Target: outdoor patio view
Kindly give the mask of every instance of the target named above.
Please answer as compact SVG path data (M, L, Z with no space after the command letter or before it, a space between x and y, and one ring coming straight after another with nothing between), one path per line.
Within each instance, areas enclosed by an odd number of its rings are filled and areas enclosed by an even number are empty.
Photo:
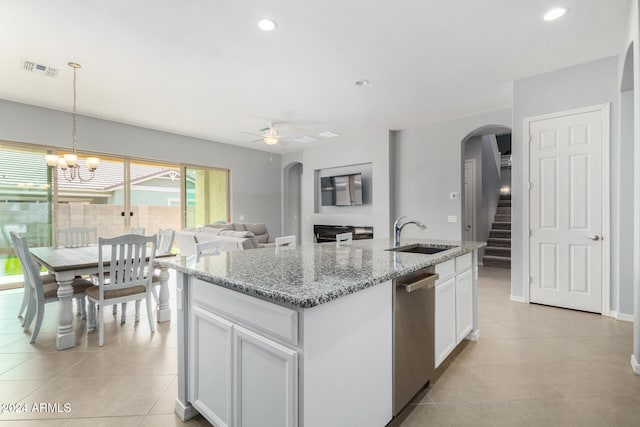
M177 230L182 229L181 200L181 169L186 170L185 185L185 225L196 226L217 222L226 222L228 218L228 170L192 168L140 162L132 160L102 158L93 180L87 182L67 181L59 168L56 172L58 176L57 199L54 195L53 174L44 161L45 150L35 150L12 146L0 146L0 284L20 281L22 272L11 245L10 232L15 231L26 234L31 247L55 245L55 230L73 226L96 227L98 237L112 237L130 232L133 227L143 227L146 235L156 234L159 229L170 228ZM78 160L84 170L84 160Z

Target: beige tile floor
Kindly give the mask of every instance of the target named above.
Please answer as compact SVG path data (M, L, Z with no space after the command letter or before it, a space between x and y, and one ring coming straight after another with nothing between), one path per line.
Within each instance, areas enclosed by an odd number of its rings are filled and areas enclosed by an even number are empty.
M479 286L479 316L481 339L476 343L463 343L445 363L433 385L419 396L391 425L396 426L477 426L490 425L519 426L640 426L640 377L632 374L629 365L633 325L590 314L541 306L509 303L509 270L481 268ZM129 321L123 326L110 314L105 315L105 347L97 347L97 334L86 334L86 323L75 317L77 347L61 352L55 350L56 304L48 304L38 343L29 345L29 336L22 332L16 314L22 291L0 291L0 404L27 403L27 413L5 412L0 415L1 426L164 426L185 425L172 413L177 392L176 371L176 334L175 321L159 324L155 333L151 334L143 312L142 322L134 323L132 303L128 310ZM56 412L54 406L39 412L33 410L33 404L59 404L62 412ZM206 421L198 417L186 425L209 426ZM64 403L70 404L70 411L64 412Z
M632 349L632 324L603 317L599 315L538 305L526 305L509 301L510 287L509 269L480 268L478 304L480 339L477 343L463 343L445 362L433 385L419 396L391 425L405 427L432 426L640 426L640 376L633 375L629 362Z

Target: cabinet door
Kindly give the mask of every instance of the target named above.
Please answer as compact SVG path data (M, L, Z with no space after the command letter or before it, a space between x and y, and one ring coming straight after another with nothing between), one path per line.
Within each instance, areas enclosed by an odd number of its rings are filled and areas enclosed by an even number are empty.
M235 326L234 340L235 362L234 382L235 386L235 418L237 427L257 427L272 426L293 427L297 425L297 395L298 379L297 352L272 341L239 326Z
M435 361L436 368L443 361L456 346L456 297L455 290L456 278L454 277L436 285L435 290Z
M225 427L233 425L232 398L232 382L233 378L232 363L232 340L234 324L198 306L194 306L191 311L189 345L189 399L194 407L206 418L216 426Z
M456 343L461 342L471 331L473 327L473 299L472 274L472 270L470 269L462 273L461 273L456 276L456 321L457 329L456 334L457 338Z

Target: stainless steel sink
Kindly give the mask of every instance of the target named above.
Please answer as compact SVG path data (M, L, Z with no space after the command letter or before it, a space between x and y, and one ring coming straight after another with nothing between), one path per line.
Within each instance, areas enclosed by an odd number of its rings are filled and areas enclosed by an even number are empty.
M427 245L416 244L412 245L393 248L387 249L388 251L403 252L415 253L426 254L436 254L440 252L448 250L457 247L455 246L442 246L436 247Z

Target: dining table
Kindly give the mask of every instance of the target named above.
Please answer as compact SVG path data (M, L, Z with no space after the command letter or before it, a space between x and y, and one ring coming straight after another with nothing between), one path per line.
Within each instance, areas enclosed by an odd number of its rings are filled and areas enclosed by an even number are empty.
M76 343L76 336L73 330L73 310L72 299L73 293L72 282L76 276L97 275L100 262L98 244L80 247L35 247L29 249L32 257L35 261L55 276L58 285L57 296L59 301L58 308L58 329L56 341L56 346L59 351L74 347ZM167 267L158 265L154 267L159 269L160 287L156 312L156 320L160 323L170 321L171 317L171 312L169 304L169 287L168 283L170 275ZM155 259L175 256L168 253L156 253ZM103 255L106 264L109 260L111 254L107 253Z

